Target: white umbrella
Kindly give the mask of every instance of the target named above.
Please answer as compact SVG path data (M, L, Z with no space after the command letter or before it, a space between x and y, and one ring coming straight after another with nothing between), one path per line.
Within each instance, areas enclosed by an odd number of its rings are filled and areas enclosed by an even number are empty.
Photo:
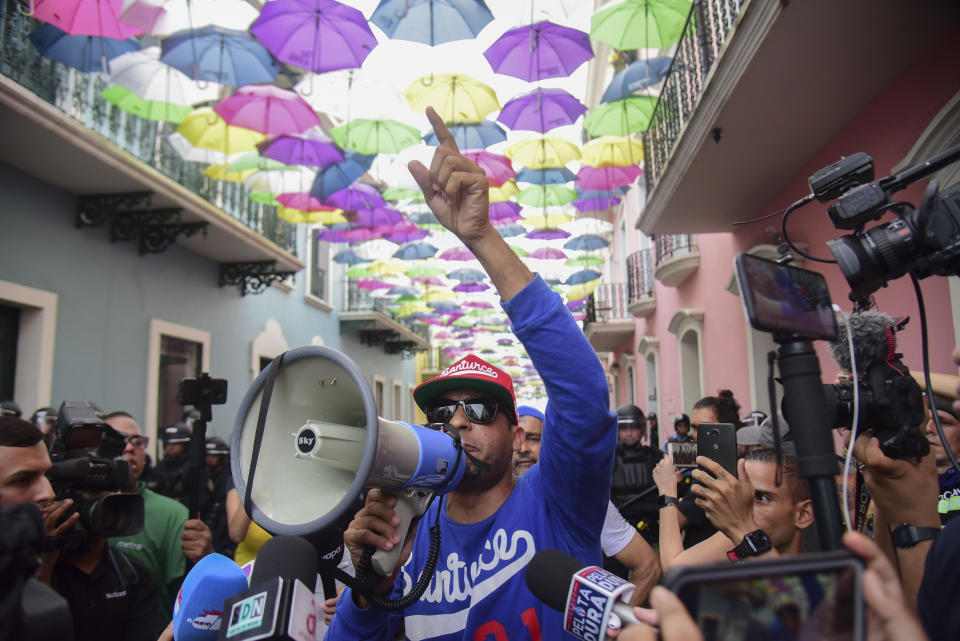
M316 176L316 172L312 170L301 167L293 170L258 171L245 180L244 184L253 191L264 191L276 194L298 192L308 192L311 187Z
M220 151L200 148L193 146L182 134L174 132L167 137L167 140L170 144L183 160L187 161L211 164L222 164L232 162L244 154L244 152L228 155Z
M153 35L168 35L181 30L194 29L213 24L227 28L246 31L260 13L244 0L125 0L120 18L122 22L136 26Z
M160 47L150 47L145 49L124 54L110 61L110 83L125 87L145 100L164 102L185 106L191 106L199 103L215 101L220 98L221 84L209 82L198 83L180 71L160 61Z

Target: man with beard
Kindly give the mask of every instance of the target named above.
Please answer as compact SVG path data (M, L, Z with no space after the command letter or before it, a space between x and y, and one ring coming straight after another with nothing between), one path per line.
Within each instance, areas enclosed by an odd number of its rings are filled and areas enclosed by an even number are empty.
M415 161L409 166L436 218L473 252L495 285L514 331L540 375L551 401L545 417L551 428L543 436L541 461L518 479L514 476L513 457L523 442L510 375L475 356L466 356L416 388L413 398L431 423L444 423L458 433L469 462L459 487L433 502L407 545L397 533L396 499L386 492L370 490L366 503L344 535L355 566L367 547L389 550L404 545L398 565L379 585L376 594L396 598L409 591L424 569L430 544L429 525L438 522L441 534L440 561L426 592L406 609L390 612L369 607L368 598L348 588L339 602L327 639L392 639L402 624L407 638L437 640L503 638L562 638L562 615L536 599L526 587L523 571L538 549L557 548L588 564L600 563L599 537L605 511L616 431L608 403L608 385L599 360L561 299L515 255L489 221L489 185L482 168L460 154L452 135L432 107L426 111L440 142L429 169Z

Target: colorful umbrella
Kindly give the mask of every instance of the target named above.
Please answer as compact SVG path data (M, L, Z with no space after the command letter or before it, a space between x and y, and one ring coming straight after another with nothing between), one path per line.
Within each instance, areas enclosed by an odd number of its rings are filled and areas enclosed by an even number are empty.
M432 46L452 41L473 39L493 19L493 15L482 0L382 0L369 19L384 31L390 38L423 43Z
M295 92L267 84L240 87L234 94L226 98L213 108L228 124L242 127L270 135L287 134L298 134L320 124L319 118L309 105Z
M391 257L373 261L368 267L368 273L372 275L383 276L396 276L403 273L410 266L405 261Z
M361 11L332 0L275 0L264 5L259 17L249 30L259 40L280 60L317 73L322 73L339 69L358 68L378 43Z
M154 35L168 35L180 30L193 29L214 24L231 29L246 31L259 13L250 4L242 0L138 0L133 2L124 0L124 10L120 17L122 22L139 27L145 32Z
M149 47L144 49L123 54L110 61L110 82L128 89L144 100L161 102L184 106L195 105L199 103L216 101L220 96L221 84L207 82L199 83L192 80L182 72L160 61L160 47Z
M562 167L568 163L581 157L580 149L573 143L557 136L545 135L520 141L507 147L503 154L513 161L530 168L536 169Z
M278 171L259 171L248 178L243 182L249 189L257 191L265 191L275 195L284 193L305 191L314 179L315 173L307 168L297 167L290 170Z
M381 206L371 209L353 208L343 207L347 219L368 228L392 226L404 220L403 215L397 210Z
M544 185L533 185L524 189L515 195L517 202L525 205L537 207L556 206L561 206L570 202L576 199L577 195L574 189L562 185L554 184L548 184Z
M226 163L221 164L213 164L204 169L202 173L207 176L215 180L230 182L240 183L255 173L255 169L235 171L231 171Z
M281 170L293 170L292 166L277 161L272 159L261 157L256 151L252 151L241 154L229 164L228 170L233 171L239 171L253 169L260 171Z
M623 166L635 165L643 160L643 146L640 140L630 137L608 136L601 136L584 144L580 159L582 164L594 167Z
M438 249L429 243L425 242L408 242L401 245L393 255L396 258L407 260L412 260L428 258L433 256L437 253Z
M335 211L335 208L324 205L317 199L304 192L288 192L276 195L276 200L284 206L305 211L312 212Z
M247 32L227 29L214 25L209 25L200 29L181 31L163 39L161 61L181 71L194 80L206 80L236 87L259 83L272 82L279 71L279 66L267 50Z
M397 243L391 242L381 238L377 238L364 243L355 249L357 254L364 257L374 259L381 260L392 255L398 247ZM354 223L348 223L352 228ZM395 261L399 264L401 261Z
M622 136L647 130L659 97L642 95L633 96L599 105L588 113L583 123L583 127L591 134L595 136L606 135L617 135Z
M431 278L445 273L445 270L437 265L426 263L425 264L417 265L405 271L403 274L411 278Z
M602 280L600 278L577 285L570 286L566 293L567 300L579 300L590 296L595 290Z
M544 133L556 127L574 124L579 117L586 111L586 107L572 95L561 89L547 89L539 87L533 91L517 96L506 103L498 116L497 120L513 130L528 130Z
M375 156L371 155L365 155L350 151L346 151L345 160L326 167L318 175L310 190L311 195L322 200L334 193L348 187L365 173L370 168Z
M577 176L564 166L560 168L536 169L525 168L518 173L515 181L540 185L555 185L567 183L576 180Z
M620 202L618 198L612 197L588 197L575 200L572 204L579 212L604 210L615 206Z
M367 290L390 289L394 285L391 283L371 278L362 278L357 284L358 288Z
M454 292L462 293L466 293L484 291L489 289L490 285L480 282L462 282L452 288Z
M625 1L605 8L595 13L591 18L591 28L590 37L608 44L616 50L621 51L637 49L664 49L676 42L681 35L691 7L691 0L625 0Z
M432 74L420 77L401 93L413 110L424 112L428 106L433 107L445 122L454 123L479 123L487 114L501 109L495 91L487 85L465 74Z
M531 231L525 235L528 239L545 240L554 240L566 238L570 237L570 233L558 228L540 228Z
M451 123L447 125L459 148L466 149L473 149L489 147L507 140L506 132L497 123L487 120L477 123ZM431 131L423 139L427 146L438 146L438 141L435 133Z
M472 252L464 246L460 245L457 245L442 252L438 257L443 260L454 261L465 261L474 260L476 258Z
M524 235L528 232L521 224L504 224L495 227L501 236L505 238L514 237Z
M516 175L511 163L506 157L480 149L469 149L461 151L461 155L475 162L483 169L491 186L499 186Z
M598 168L587 165L582 165L577 175L577 182L580 187L591 190L595 189L604 190L632 184L642 171L637 165L621 166L614 166Z
M594 56L588 34L574 29L549 22L539 22L505 32L483 53L495 72L529 81L568 76L582 64Z
M504 221L513 222L519 219L521 208L517 203L507 200L508 201L491 202L489 206L489 217L491 221L495 223Z
M356 183L349 187L338 191L323 200L324 204L342 209L348 211L363 209L371 210L375 208L384 206L385 202L376 189L369 185L362 183Z
M446 229L439 221L432 212L420 212L411 214L410 213L409 220L421 228L428 229L442 230Z
M502 202L508 200L519 192L519 188L514 180L509 180L498 187L489 187L489 203L495 203Z
M563 265L574 267L574 266L585 267L589 267L603 265L606 261L602 258L592 254L581 254L583 255L568 259Z
M339 210L327 211L305 211L288 207L279 207L277 211L277 216L286 221L292 223L315 224L317 223L330 224L347 220Z
M143 33L143 30L131 25L120 22L119 17L122 11L123 0L32 0L33 11L31 17L46 22L71 35L92 36L124 40Z
M124 40L84 35L69 35L51 24L45 24L30 33L28 38L40 54L83 72L105 71L109 61L123 54L141 49L140 43L132 38Z
M424 202L423 195L419 189L415 189L395 187L389 187L383 191L382 197L386 200L396 202L403 200L414 202Z
M409 220L405 219L390 227L382 230L383 237L388 240L399 243L406 243L420 240L430 235L429 231L420 227Z
M548 214L537 214L524 217L523 223L534 226L538 228L549 228L558 227L563 224L570 222L573 218L570 214L562 213L550 213Z
M542 260L563 260L567 258L567 255L561 250L548 246L544 246L536 249L528 254L527 253L527 258Z
M358 256L352 248L347 248L342 250L332 257L333 261L340 264L355 265L370 262L370 259Z
M601 236L590 234L584 234L570 239L562 246L566 249L575 250L590 251L603 248L609 246L609 242Z
M601 104L629 97L639 91L661 82L666 75L673 61L671 57L662 56L644 60L637 60L615 74L601 98Z
M343 149L349 149L363 154L396 153L402 150L420 143L421 139L419 130L394 120L382 119L356 119L333 129L331 133L335 142Z
M473 282L486 280L487 274L481 270L470 268L459 268L448 273L446 277L463 282Z
M179 123L194 109L189 106L182 106L166 102L145 100L125 87L118 85L114 85L101 92L100 97L121 109L146 120Z
M196 147L181 134L175 132L166 137L166 143L185 161L209 164L220 164L229 163L238 158L242 154L236 153L228 155L221 151L218 151ZM273 194L270 194L269 198L258 202L267 202L267 204L278 204L273 201ZM251 194L252 200L255 194Z
M309 130L301 135L280 135L265 140L257 146L261 156L289 165L306 165L316 167L325 167L345 160L344 153L320 132L315 130Z
M257 144L265 138L264 134L241 127L230 126L210 108L199 108L187 115L177 127L176 132L183 136L193 147L221 152L229 156L233 154L254 150Z

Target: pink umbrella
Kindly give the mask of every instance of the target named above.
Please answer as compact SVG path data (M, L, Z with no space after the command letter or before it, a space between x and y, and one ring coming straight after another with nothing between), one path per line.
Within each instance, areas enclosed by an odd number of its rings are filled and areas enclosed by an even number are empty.
M421 228L415 224L408 220L404 220L382 231L384 239L399 243L404 243L422 239L429 235L429 231Z
M472 252L463 245L452 247L439 254L438 258L451 261L466 261L473 260L476 258Z
M313 197L308 193L300 192L290 192L277 195L276 200L286 207L308 212L320 212L335 211L337 208L324 205L317 199Z
M614 166L598 168L583 165L577 175L577 183L585 190L608 190L632 184L642 171L637 165L623 166Z
M544 246L546 247L541 247L531 252L527 256L527 258L546 260L557 260L566 259L567 255L561 250Z
M214 109L229 125L238 126L267 134L298 134L320 124L320 120L309 104L294 91L282 89L274 85L263 85L240 86L237 92L221 101Z
M51 24L70 35L85 35L111 38L124 40L143 33L143 30L131 25L120 22L118 18L122 12L123 0L34 0L32 17Z
M380 238L380 233L362 226L361 228L349 230L341 232L345 242L358 242Z
M437 277L415 277L410 279L424 286L434 286L445 287L446 283Z
M496 154L483 150L467 150L461 152L461 155L477 163L485 172L489 181L491 186L498 187L507 181L515 177L516 174L509 159L504 156Z
M486 301L468 301L462 304L464 307L468 307L480 309L495 309L494 305Z
M390 228L404 220L403 215L398 211L394 209L386 207L377 207L373 209L358 209L345 212L345 216L349 221L354 222L369 228ZM384 233L384 229L377 229L379 235Z
M369 278L364 278L359 281L357 285L360 289L370 290L387 289L392 288L393 284L380 280Z

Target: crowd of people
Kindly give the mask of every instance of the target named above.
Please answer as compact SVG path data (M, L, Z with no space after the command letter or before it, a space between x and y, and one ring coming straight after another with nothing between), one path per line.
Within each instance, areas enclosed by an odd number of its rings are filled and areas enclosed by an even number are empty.
M560 298L516 256L488 220L488 182L481 168L460 154L450 133L433 110L427 110L440 144L429 168L415 161L409 166L435 216L473 252L495 285L517 336L543 380L548 398L545 410L518 404L509 374L471 354L418 386L412 396L430 423L442 423L458 435L467 463L461 483L433 502L405 540L398 534L397 496L379 489L369 489L343 536L348 564L358 568L366 551L402 549L396 564L366 592L348 587L322 605L330 641L365 639L567 639L564 614L545 605L529 590L523 573L538 551L554 547L586 565L602 566L633 584L628 600L641 624L605 630L608 638L677 640L818 638L808 627L827 597L804 580L782 577L775 596L745 588L738 606L692 614L678 597L659 585L666 572L713 562L739 568L762 559L802 556L818 549L817 516L788 425L783 417L743 411L729 389L701 399L673 418L672 432L661 442L659 418L630 403L612 411L604 367ZM142 497L145 517L142 531L109 539L88 533L79 545L46 547L39 559L35 577L51 585L70 602L77 639L156 639L168 621L177 590L189 566L214 550L246 563L270 535L245 514L227 465L228 445L218 438L208 438L200 514L188 514L190 418L164 432L164 458L152 467L145 452L150 441L131 414L114 410L102 420L126 439L122 458L129 463L133 482L121 491ZM959 593L952 565L960 549L960 526L946 524L960 512L960 478L947 452L960 453L960 377L937 373L931 390L923 385L928 416L923 426L932 454L921 458L888 458L868 424L857 437L838 431L838 456L853 448L855 493L837 499L852 504L858 531L845 533L842 545L863 562L862 589L871 639L946 639L955 635ZM47 536L65 542L81 520L71 500L55 496L46 475L51 464L47 448L56 414L46 407L27 422L5 404L0 422L0 505L36 504ZM704 451L689 458L704 425L726 424L736 431L736 469L725 467ZM440 560L423 595L392 611L374 606L373 601L406 596L431 560L429 523L440 530ZM943 443L933 427L932 411L940 417L947 436ZM722 618L742 609L743 620L723 628Z

